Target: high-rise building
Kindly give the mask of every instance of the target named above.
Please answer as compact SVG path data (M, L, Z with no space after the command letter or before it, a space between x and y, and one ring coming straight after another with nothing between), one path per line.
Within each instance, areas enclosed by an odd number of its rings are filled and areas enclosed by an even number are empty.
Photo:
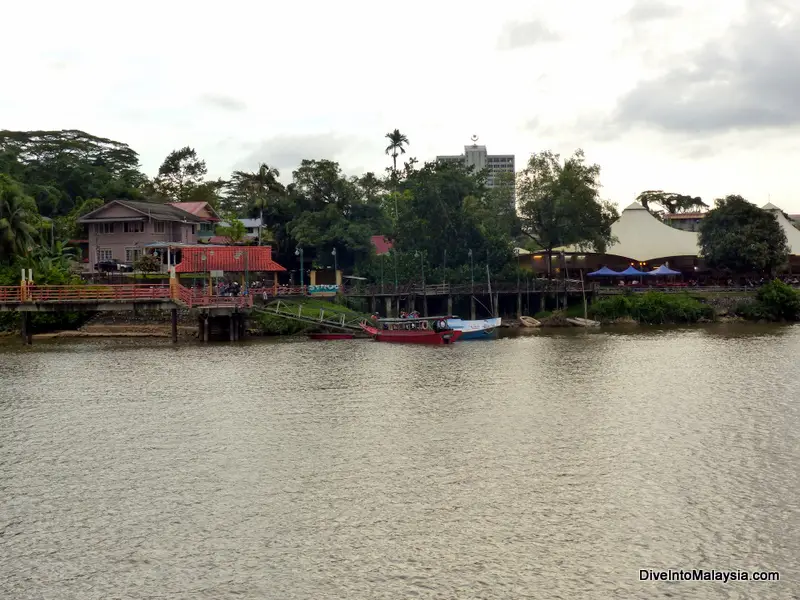
M463 155L451 155L437 156L437 160L446 161L459 162L468 167L474 167L476 172L487 169L487 178L486 182L488 187L494 187L502 184L504 178L499 177L503 173L509 173L513 175L515 172L515 159L514 155L489 155L484 145L473 144L465 146ZM474 142L478 138L473 138Z

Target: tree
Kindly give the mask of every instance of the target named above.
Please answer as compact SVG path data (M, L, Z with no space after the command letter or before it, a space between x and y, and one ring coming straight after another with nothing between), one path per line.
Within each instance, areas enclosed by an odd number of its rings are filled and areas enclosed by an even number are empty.
M397 175L397 158L398 154L406 154L405 146L409 144L408 138L397 129L396 129L385 136L390 142L385 151L386 155L391 155L393 159L393 173L396 178Z
M787 262L790 251L785 233L774 215L757 207L738 195L731 195L716 201L715 208L708 212L700 224L699 237L701 252L709 267L733 275L765 274L771 276Z
M23 193L20 184L7 175L0 173L0 262L10 263L16 257L26 255L29 248L33 248L37 229L36 225L39 219L33 199Z
M278 169L270 167L265 163L261 163L255 172L235 171L227 185L228 193L227 198L241 211L251 215L258 215L261 219L263 226L265 209L285 195L286 191L278 179L280 175Z
M531 156L526 168L517 177L517 199L520 207L522 232L537 244L545 252L549 272L553 249L562 246L575 245L598 252L604 252L607 245L612 243L611 225L619 218L614 206L599 198L599 165L587 165L582 151L578 150L562 163L559 155L548 151Z
M67 215L83 198L115 199L120 198L136 199L140 197L139 189L147 180L140 171L138 154L125 144L76 130L46 131L5 131L0 131L0 172L7 173L19 182L23 192L35 200L38 210L44 216L50 217Z
M158 257L151 254L144 254L134 263L134 270L145 273L152 272L159 272L161 268L161 262Z
M173 202L182 202L202 183L207 171L206 163L198 158L195 149L187 146L169 153L159 168L158 175L154 181L154 188L160 194Z
M57 217L55 221L56 237L60 240L80 239L84 237L86 226L77 222L79 218L103 206L104 200L97 198L88 198L75 206L68 215L61 217Z
M226 238L228 244L234 244L242 242L246 236L246 229L243 222L233 214L225 215L224 221L228 224L226 225L221 225L216 227L216 235Z
M673 193L669 193L659 190L643 191L637 198L644 208L653 212L649 204L657 204L669 214L700 211L709 207L700 197L694 197L687 195Z

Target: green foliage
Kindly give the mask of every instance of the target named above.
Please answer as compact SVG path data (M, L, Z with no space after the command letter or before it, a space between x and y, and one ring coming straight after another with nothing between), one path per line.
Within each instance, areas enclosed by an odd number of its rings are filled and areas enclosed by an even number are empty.
M61 240L80 239L84 238L86 231L86 226L77 222L79 218L103 206L104 200L97 198L90 198L80 202L65 216L61 217L57 217L55 221L56 233L55 237Z
M385 137L389 140L389 145L385 148L385 153L392 156L393 160L393 176L397 177L397 155L406 153L405 146L409 144L408 138L397 129L396 129L391 132L387 133Z
M260 216L262 211L272 203L285 196L286 192L284 186L277 180L280 175L278 170L269 166L262 162L255 172L234 171L230 181L226 183L227 193L225 203L225 210L234 211L238 214L248 214L254 217Z
M526 168L517 176L517 196L522 218L522 231L544 250L549 255L553 248L575 244L601 253L612 240L611 225L619 216L613 205L599 199L599 165L586 165L583 152L579 150L562 163L559 155L548 152L532 155Z
M762 286L758 291L755 302L739 304L734 310L737 315L749 320L758 321L787 321L792 322L800 320L800 293L790 286L777 279Z
M756 274L765 274L772 275L787 262L790 251L785 234L776 218L771 214L750 203L740 196L732 195L716 201L716 207L711 210L701 222L699 232L699 241L702 254L710 268L737 275Z
M44 216L53 217L66 215L85 198L100 198L105 199L126 198L135 199L139 197L139 189L147 179L139 170L139 155L125 144L76 130L48 131L4 131L0 132L0 173L9 174L21 184L24 193L35 200L38 210Z
M694 197L686 195L666 192L660 190L654 191L643 191L637 198L645 209L652 210L651 204L657 204L665 211L670 214L699 211L709 206L699 197Z
M24 194L20 185L8 175L0 173L0 264L12 261L16 256L20 256L28 253L28 249L33 245L37 235L37 226L39 222L39 217L33 200L28 196Z
M217 226L215 233L219 236L226 237L227 243L232 244L241 242L245 239L247 231L241 220L234 215L225 215L225 222L229 224Z
M702 319L714 320L714 308L686 294L667 294L659 292L648 292L644 294L624 294L598 300L589 307L589 316L603 322L608 322L624 318L631 318L641 323L650 324L664 324L695 323Z
M198 158L195 149L187 146L169 153L159 168L158 175L153 183L155 191L161 196L172 202L180 202L187 201L202 183L207 171L206 162Z
M144 254L134 263L134 270L145 273L150 273L159 272L161 268L161 261L155 256L151 254Z

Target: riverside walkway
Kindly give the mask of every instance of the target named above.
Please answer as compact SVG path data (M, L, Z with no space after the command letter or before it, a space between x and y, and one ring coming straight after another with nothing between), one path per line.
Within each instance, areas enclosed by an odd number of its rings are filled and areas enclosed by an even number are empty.
M152 308L172 311L172 341L177 343L177 309L190 309L198 312L200 337L207 341L211 318L226 317L229 321L229 329L231 341L239 340L244 330L242 314L253 306L253 296L217 296L198 293L174 281L168 284L110 284L88 285L36 285L28 283L20 286L0 286L0 312L21 312L21 334L26 343L31 343L30 314L44 312L76 312L133 311L140 307Z

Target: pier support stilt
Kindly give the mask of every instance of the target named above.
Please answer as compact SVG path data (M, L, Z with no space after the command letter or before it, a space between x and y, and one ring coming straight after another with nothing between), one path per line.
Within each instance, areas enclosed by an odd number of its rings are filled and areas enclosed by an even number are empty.
M177 309L171 309L171 335L172 343L177 343L178 339L178 331L177 327L178 323L178 318Z
M32 345L32 333L30 319L30 313L26 311L21 313L20 332L23 343L27 345Z
M370 302L371 310L371 314L375 314L377 311L377 297L373 295L371 298L371 304Z
M447 316L452 316L453 314L453 300L452 295L448 295L447 298Z
M384 299L386 318L394 318L392 303L392 297L387 295Z
M207 343L210 339L210 321L207 315L202 317L203 327L203 341Z
M499 293L495 293L494 296L494 307L495 311L494 317L499 317L500 315L499 302Z
M517 311L516 309L517 318L520 318L522 315L522 296L521 292L518 292L517 295Z
M235 315L231 315L229 318L229 340L232 342L236 340Z
M476 301L474 296L470 296L470 319L475 321L476 317Z

